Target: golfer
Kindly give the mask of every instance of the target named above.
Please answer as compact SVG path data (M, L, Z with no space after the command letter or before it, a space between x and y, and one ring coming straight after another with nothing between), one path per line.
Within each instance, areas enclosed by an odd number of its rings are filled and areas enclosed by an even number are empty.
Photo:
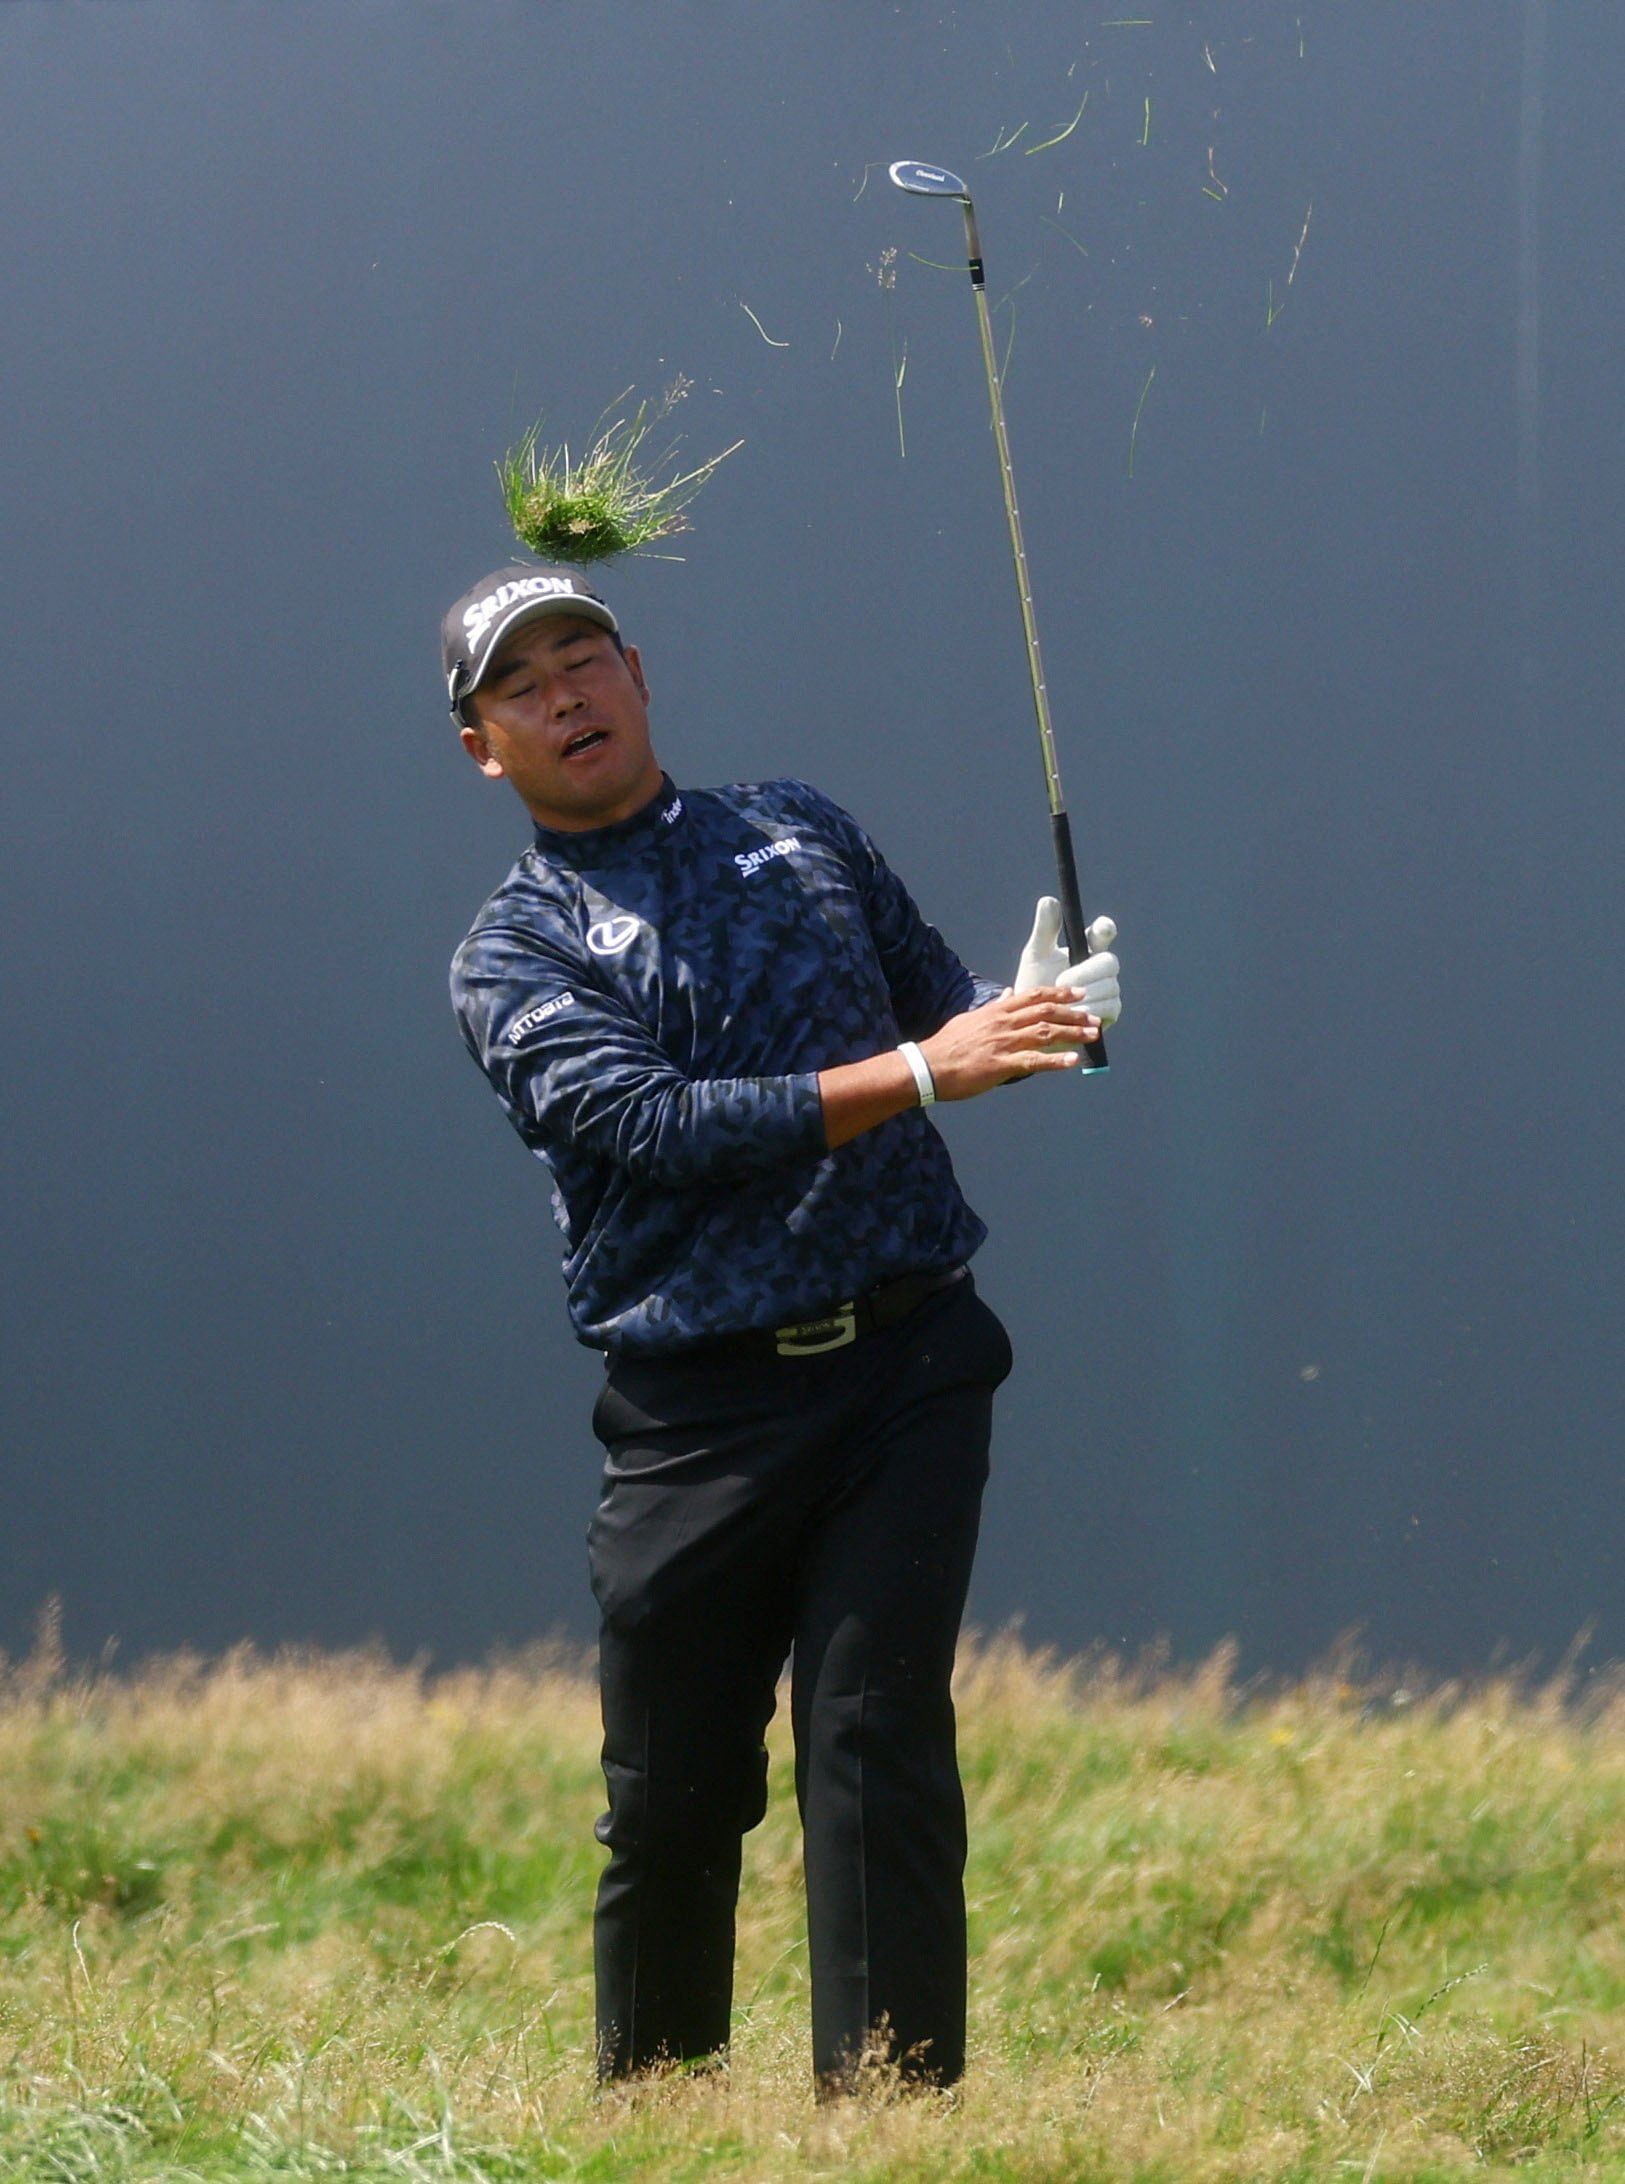
M906 2079L947 2084L963 2071L966 2009L965 1829L949 1683L987 1472L992 1396L1011 1368L1010 1344L966 1267L987 1231L960 1194L944 1144L923 1109L1045 1071L1063 1071L1118 1013L1117 961L1103 952L1068 970L1053 899L1043 902L1013 989L971 977L847 813L799 780L679 792L653 753L644 667L606 603L572 570L520 565L494 571L447 612L442 661L462 745L489 781L508 781L534 820L534 840L480 912L452 962L451 991L464 1038L521 1138L551 1172L573 1328L607 1368L592 1420L607 1463L587 1546L600 1627L606 1849L594 1928L600 2076L723 2055L728 2041L742 1835L766 1809L765 1731L788 1656L808 1909L814 2068L821 2092L848 2090L867 2061L894 2061Z

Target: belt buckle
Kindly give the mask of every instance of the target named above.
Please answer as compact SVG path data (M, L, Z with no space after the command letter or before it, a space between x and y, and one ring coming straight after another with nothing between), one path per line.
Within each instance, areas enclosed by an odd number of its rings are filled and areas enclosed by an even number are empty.
M819 1354L851 1344L857 1336L855 1300L849 1300L838 1307L834 1315L821 1319L786 1326L775 1330L775 1347L778 1355L792 1357Z

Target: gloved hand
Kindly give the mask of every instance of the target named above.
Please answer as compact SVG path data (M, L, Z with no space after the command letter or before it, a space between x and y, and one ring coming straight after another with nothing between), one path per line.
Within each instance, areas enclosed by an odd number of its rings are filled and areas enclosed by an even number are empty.
M1018 995L1041 986L1058 986L1074 992L1082 1004L1108 1029L1120 1019L1119 958L1108 952L1118 933L1113 919L1103 915L1093 921L1086 936L1090 954L1076 964L1070 964L1061 940L1062 913L1059 899L1047 895L1038 901L1033 928L1022 954L1012 990Z

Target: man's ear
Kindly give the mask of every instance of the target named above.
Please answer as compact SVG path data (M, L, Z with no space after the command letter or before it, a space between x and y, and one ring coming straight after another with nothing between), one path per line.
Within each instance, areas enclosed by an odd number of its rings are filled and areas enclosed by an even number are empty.
M463 723L459 729L459 739L464 749L486 777L494 780L504 778L504 769L501 762L492 751L482 727L476 724Z
M627 645L624 649L624 656L629 672L642 699L647 703L650 695L648 686L643 673L640 653L635 645Z

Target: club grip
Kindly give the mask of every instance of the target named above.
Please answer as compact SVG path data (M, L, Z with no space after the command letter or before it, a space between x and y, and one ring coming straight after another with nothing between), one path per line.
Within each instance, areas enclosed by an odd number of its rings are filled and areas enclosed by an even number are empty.
M1052 814L1052 829L1064 925L1064 934L1070 963L1076 964L1088 954L1086 920L1083 916L1069 818L1064 809ZM1104 1030L1097 1039L1079 1049L1081 1067L1087 1070L1101 1070L1109 1067Z

